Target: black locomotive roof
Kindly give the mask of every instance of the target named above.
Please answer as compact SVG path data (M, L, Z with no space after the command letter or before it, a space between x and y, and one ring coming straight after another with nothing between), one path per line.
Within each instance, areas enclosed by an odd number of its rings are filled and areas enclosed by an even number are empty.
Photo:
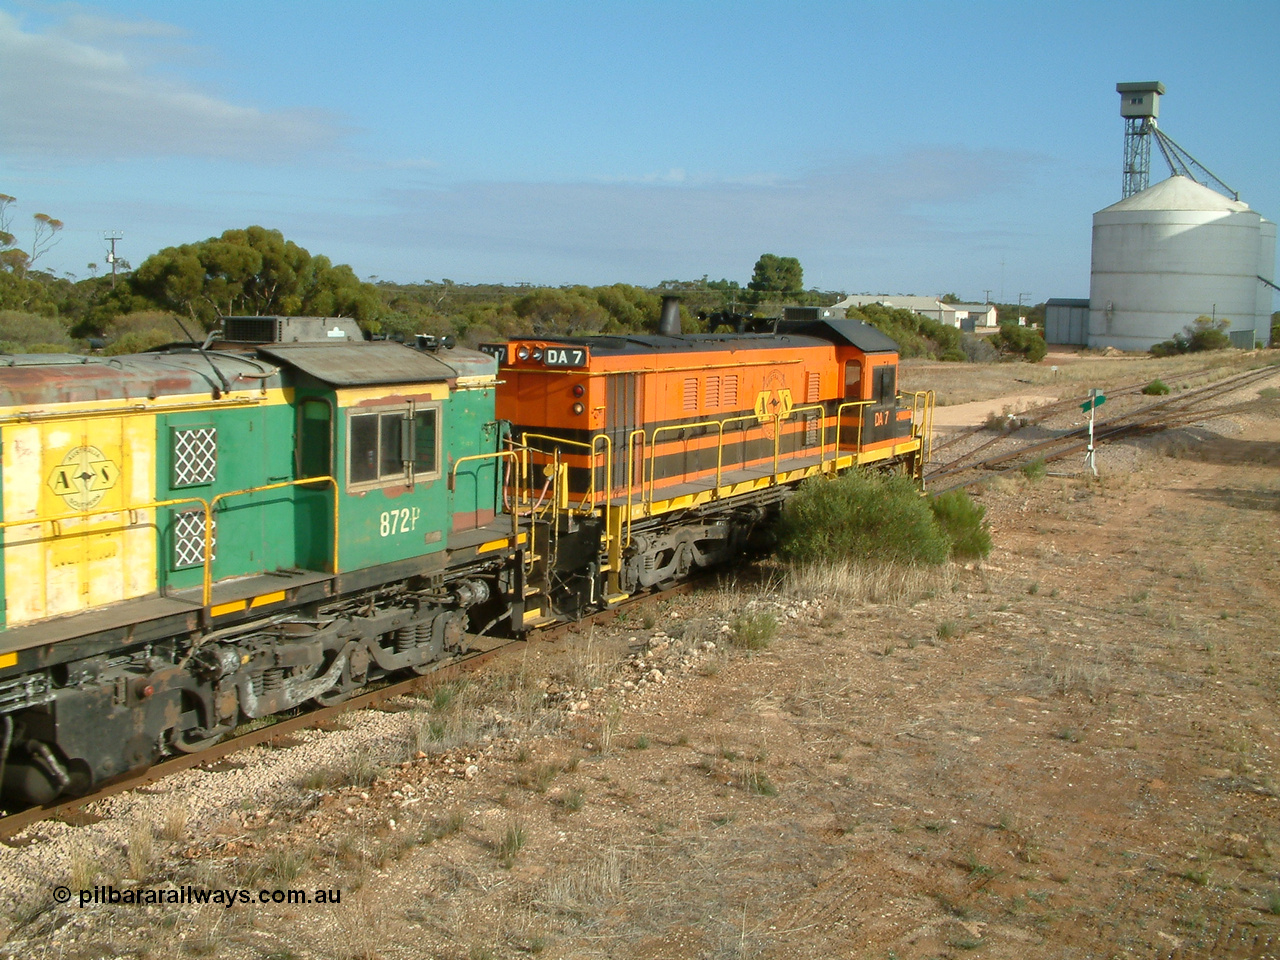
M846 319L820 319L822 320L782 321L779 325L780 331L817 337L840 344L851 345L867 353L898 352L899 348L897 343L875 327L856 320Z
M599 355L667 353L685 351L692 352L813 347L834 344L854 346L866 353L898 352L898 346L892 339L873 327L855 320L781 321L778 325L778 332L690 334L677 336L655 335L600 336L537 338L543 341L590 347L593 353Z

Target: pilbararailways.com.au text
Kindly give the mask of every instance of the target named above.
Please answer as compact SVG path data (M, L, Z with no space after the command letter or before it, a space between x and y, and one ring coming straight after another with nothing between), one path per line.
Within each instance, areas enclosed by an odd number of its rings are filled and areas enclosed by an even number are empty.
M229 909L236 906L280 904L299 905L341 904L341 890L337 889L211 889L186 885L178 887L153 888L141 887L120 889L109 884L75 891L74 896L80 908L101 905L151 906L156 905L220 905ZM72 899L72 891L63 885L54 889L54 900L58 903L69 903Z

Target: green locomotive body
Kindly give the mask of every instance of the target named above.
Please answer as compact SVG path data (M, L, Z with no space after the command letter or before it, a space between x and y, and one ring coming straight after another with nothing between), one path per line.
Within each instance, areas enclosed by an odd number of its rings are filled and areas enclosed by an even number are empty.
M152 762L166 752L201 750L243 722L311 701L339 700L380 675L428 666L464 651L474 618L520 624L523 599L518 531L503 506L503 432L495 417L496 363L488 356L463 350L421 351L390 342L365 342L353 322L312 318L227 318L223 340L210 348L183 346L125 358L12 358L0 370L0 534L4 603L0 628L0 773L6 799L38 803Z

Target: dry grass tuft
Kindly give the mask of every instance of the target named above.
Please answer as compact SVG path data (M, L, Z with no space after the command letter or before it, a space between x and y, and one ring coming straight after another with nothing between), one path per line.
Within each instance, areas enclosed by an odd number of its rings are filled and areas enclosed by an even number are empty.
M867 563L845 563L834 565L820 565L800 567L788 572L783 585L785 592L796 597L822 597L845 602L886 604L896 606L905 606L951 591L956 576L954 568L947 565L940 566L878 565Z
M77 845L71 852L68 865L69 881L68 885L72 890L88 889L103 872L100 864L88 849Z
M164 812L164 819L160 831L161 838L170 842L177 842L186 839L189 815L188 805L179 801L174 801L167 806Z
M517 818L508 823L502 839L499 843L497 849L500 863L506 868L510 869L519 853L527 843L528 837L527 831L523 821Z
M135 822L130 825L127 844L127 860L128 876L135 880L142 880L147 876L154 856L154 832L149 822Z
M594 626L588 631L585 641L569 642L565 662L565 678L569 685L581 689L591 689L604 685L612 676L617 666L615 658L611 657L600 647L594 643Z
M332 945L335 955L343 960L378 960L381 956L376 945L384 941L387 909L383 901L371 896L356 896L349 905L344 896L343 909L333 911L337 917L338 927Z
M538 908L561 914L576 915L585 908L616 902L626 893L630 877L634 871L634 855L612 846L601 857L555 876L547 882L540 895L534 897Z

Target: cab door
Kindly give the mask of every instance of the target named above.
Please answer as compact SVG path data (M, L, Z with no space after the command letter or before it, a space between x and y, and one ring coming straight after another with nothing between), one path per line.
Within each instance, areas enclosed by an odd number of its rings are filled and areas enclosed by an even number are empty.
M643 377L635 373L609 374L606 381L606 434L609 438L612 455L612 475L605 483L602 465L597 480L597 490L613 487L616 496L619 491L625 492L628 481L628 446L632 433L642 421L643 395ZM632 467L631 483L639 488L643 472L642 454L638 441L630 459Z
M347 571L411 558L443 549L450 523L442 449L442 399L428 387L418 393L368 397L354 404L343 404L343 391L338 392L336 433L339 441L340 531L340 569Z

